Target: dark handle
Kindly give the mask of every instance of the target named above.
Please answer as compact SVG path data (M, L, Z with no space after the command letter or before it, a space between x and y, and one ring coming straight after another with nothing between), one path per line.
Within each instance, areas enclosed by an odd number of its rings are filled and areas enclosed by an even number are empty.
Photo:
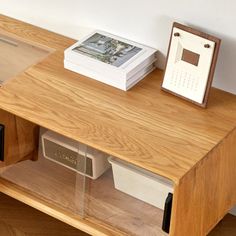
M167 197L165 202L164 213L163 217L162 230L166 232L167 233L169 233L170 225L171 216L172 204L173 194L171 193L169 193Z
M5 129L4 125L0 124L0 161L4 161L4 129Z

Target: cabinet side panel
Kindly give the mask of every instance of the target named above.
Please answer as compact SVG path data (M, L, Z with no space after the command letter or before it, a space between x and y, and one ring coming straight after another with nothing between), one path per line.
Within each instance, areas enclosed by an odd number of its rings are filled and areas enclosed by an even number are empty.
M236 203L235 178L236 180L236 129L234 129L223 141L211 151L208 155L183 177L175 189L171 227L171 235L178 236L187 236L191 235L198 236L205 236L224 216Z
M4 142L4 158L3 156L4 162L0 162L0 167L1 167L14 163L14 160L18 159L19 153L19 148L17 136L16 127L15 116L5 111L0 109L0 122L5 128L4 137L5 135Z
M28 155L31 155L30 159L35 160L38 158L38 150L39 130L39 126L35 124L23 119L19 117L16 117L16 130L18 135L19 151L19 157L22 159L20 160L29 159Z
M38 125L32 123L14 115L10 113L0 109L0 124L4 125L4 161L0 161L0 168L13 164L26 159L31 159L33 160L37 158L38 142L38 133L39 129Z

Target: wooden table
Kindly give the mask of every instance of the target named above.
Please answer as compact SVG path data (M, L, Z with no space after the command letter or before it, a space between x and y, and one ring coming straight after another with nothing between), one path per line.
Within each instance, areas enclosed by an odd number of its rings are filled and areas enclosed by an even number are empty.
M4 16L0 16L0 33L8 34L25 40L48 50L50 55L38 63L30 67L10 81L0 89L0 108L13 119L18 121L18 127L26 131L22 138L31 137L31 148L27 148L21 152L26 159L34 159L37 139L37 128L41 126L71 138L171 180L174 184L174 188L170 235L178 236L193 235L206 235L223 217L236 202L235 180L236 176L236 96L220 90L213 88L210 94L210 101L207 109L203 109L159 90L163 75L162 70L156 70L128 92L119 90L69 71L63 68L63 51L76 41L65 37ZM122 232L86 218L82 219L76 215L56 207L14 184L2 178L0 182L0 190L9 195L52 216L93 235L122 235ZM13 164L9 153L7 159L8 163ZM14 162L23 158L21 154L18 159L14 156Z

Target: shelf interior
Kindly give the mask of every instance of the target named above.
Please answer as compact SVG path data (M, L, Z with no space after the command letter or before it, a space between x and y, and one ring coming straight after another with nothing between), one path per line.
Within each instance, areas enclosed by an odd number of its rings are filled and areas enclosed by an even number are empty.
M83 176L76 174L72 171L48 160L40 156L37 161L32 161L30 160L21 162L11 166L7 167L1 169L1 177L25 189L33 195L39 196L39 197L53 205L59 206L66 210L77 214L82 215L81 203L82 199L83 191L82 187L83 185ZM79 188L75 188L78 184Z
M101 176L97 179L93 180L63 166L47 159L42 156L42 152L40 147L38 160L34 161L30 160L23 161L13 165L6 167L0 169L0 177L18 186L29 194L43 200L53 207L60 208L70 214L78 216L93 225L98 225L103 227L110 232L116 232L117 235L123 235L125 234L138 236L145 235L155 236L168 235L161 230L163 215L163 210L146 203L122 192L114 188L112 169L110 168Z
M159 235L168 235L161 230L163 215L163 210L146 203L120 191L114 188L112 171L110 167L110 169L98 179L96 180L87 179L87 190L85 196L86 201L85 206L85 211L84 215L90 219L100 223L109 225L124 232L126 232L130 235L137 235L135 236L148 235L152 236Z

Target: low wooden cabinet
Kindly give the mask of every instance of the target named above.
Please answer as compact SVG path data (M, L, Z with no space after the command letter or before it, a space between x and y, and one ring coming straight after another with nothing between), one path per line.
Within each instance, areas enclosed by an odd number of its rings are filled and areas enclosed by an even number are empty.
M75 175L71 172L54 165L39 157L37 161L25 160L34 158L33 154L37 145L38 126L43 127L104 152L121 160L172 181L173 185L173 201L171 211L170 236L206 236L210 231L236 203L235 181L236 177L236 96L220 90L212 88L207 109L203 109L166 93L160 89L163 76L163 72L157 69L128 92L121 91L67 70L63 68L64 50L76 41L4 16L0 16L0 33L20 37L41 47L51 48L51 54L40 62L30 67L10 80L0 90L0 124L5 123L6 128L13 131L13 136L6 137L5 164L10 166L1 169L0 191L92 235L131 235L128 231L118 226L117 222L128 224L134 222L129 228L142 225L153 230L152 235L165 235L161 229L163 211L157 216L157 212L114 190L110 171L97 181L87 181L79 175ZM138 222L133 209L143 210L142 215L153 220ZM108 219L102 214L111 209L116 217ZM80 195L79 189L89 185L88 195ZM80 202L74 200L83 199L85 214L81 215ZM126 216L125 205L133 205L137 204ZM11 149L10 142L16 149ZM131 232L135 235L135 230Z

